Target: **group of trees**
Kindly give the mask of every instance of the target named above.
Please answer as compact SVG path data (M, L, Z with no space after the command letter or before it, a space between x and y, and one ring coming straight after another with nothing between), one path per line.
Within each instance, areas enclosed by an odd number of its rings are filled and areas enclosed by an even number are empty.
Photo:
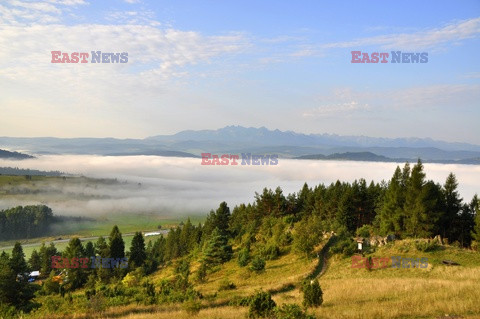
M35 206L26 206L24 207L20 206L4 210L0 210L0 240L7 240L23 238L28 238L45 236L49 230L49 226L54 222L54 217L50 208L44 205L37 205Z
M378 213L375 225L381 234L393 233L405 237L430 237L437 235L448 238L451 243L457 241L463 246L470 246L475 225L475 216L478 212L480 203L476 194L469 203L464 203L457 190L458 183L454 174L450 172L443 186L432 181L427 181L421 161L411 168L407 162L402 171L398 166L388 185L378 208Z
M31 285L28 283L29 275L29 267L26 261L22 246L18 243L16 243L12 251L11 257L10 255L4 252L0 255L0 305L6 305L24 311L28 311L32 308L32 304L30 301L33 299L36 286Z

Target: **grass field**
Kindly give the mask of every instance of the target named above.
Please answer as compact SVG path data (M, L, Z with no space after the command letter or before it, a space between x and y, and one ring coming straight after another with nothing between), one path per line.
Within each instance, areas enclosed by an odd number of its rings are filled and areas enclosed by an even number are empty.
M130 234L139 231L157 231L160 224L161 229L168 229L179 224L183 219L179 217L178 219L160 216L155 214L109 214L111 215L99 217L91 221L83 221L70 226L67 222L61 224L62 229L56 230L57 235L42 238L38 238L19 240L22 245L27 259L35 248L38 252L42 242L49 242L59 238L66 239L76 236L81 238L84 237L92 237L101 236L108 237L113 225L117 225L123 234ZM0 241L0 252L5 250L9 252L16 241ZM204 216L195 216L191 218L192 223L198 223L204 220ZM67 246L68 242L54 243L58 250L62 250ZM124 236L126 248L130 247L132 236ZM95 242L96 238L91 241Z
M436 251L427 253L416 251L411 240L396 242L388 246L379 248L372 256L387 257L393 256L416 257L428 257L429 266L425 269L403 269L389 268L372 270L351 268L351 259L336 255L329 259L327 270L319 279L324 295L324 301L321 307L308 310L319 318L397 318L480 318L480 253L448 246L442 247ZM247 307L230 307L227 302L236 296L247 296L259 289L274 291L273 298L277 304L290 303L302 304L302 295L298 288L281 290L289 283L297 283L315 268L316 260L308 261L294 254L287 254L277 260L268 262L265 273L255 274L238 266L235 261L228 262L216 272L208 276L207 283L195 286L206 296L218 294L214 301L203 301L203 308L195 318L246 318ZM151 318L187 318L191 317L178 305L174 305L139 310L127 307L106 311L105 317L130 319ZM237 286L235 290L219 291L219 285L226 278ZM157 280L171 275L171 269L167 268L155 274ZM460 266L448 266L441 263L444 258L458 262Z

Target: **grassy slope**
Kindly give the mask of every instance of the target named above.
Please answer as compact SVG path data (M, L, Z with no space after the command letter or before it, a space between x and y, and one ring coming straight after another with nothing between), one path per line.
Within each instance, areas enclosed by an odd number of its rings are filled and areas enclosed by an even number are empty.
M319 309L309 309L319 318L438 318L447 314L461 316L465 318L480 318L480 253L456 248L449 246L433 252L426 253L417 251L414 247L412 241L404 240L379 249L371 256L386 257L394 256L415 257L427 257L429 261L428 269L397 269L391 268L372 270L351 268L351 259L336 255L329 259L327 272L319 279L324 293L324 303ZM237 266L235 261L228 262L219 271L208 276L208 282L196 286L206 297L217 292L217 298L214 302L202 301L205 308L195 318L245 318L247 307L230 307L225 303L236 295L247 296L257 289L274 290L290 282L296 283L315 268L316 261L307 262L294 254L288 254L277 260L268 262L265 273L257 275ZM144 318L186 318L191 317L179 307L160 308L149 309L155 313L131 314L127 307L117 309L110 314L120 315L121 318L137 319ZM273 298L278 304L289 303L302 304L302 295L296 288L288 291L274 294ZM238 289L218 292L219 284L225 277L236 284ZM156 279L171 275L171 269L167 268L154 274ZM459 262L461 266L446 266L440 263L444 258Z

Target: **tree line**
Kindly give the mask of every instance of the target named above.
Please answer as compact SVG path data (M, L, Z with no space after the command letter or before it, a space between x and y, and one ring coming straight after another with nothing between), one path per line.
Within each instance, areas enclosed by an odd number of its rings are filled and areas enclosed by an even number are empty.
M29 238L45 236L49 230L49 226L56 221L55 220L51 209L44 205L36 205L32 206L19 206L3 210L0 210L0 240L7 240L25 238Z

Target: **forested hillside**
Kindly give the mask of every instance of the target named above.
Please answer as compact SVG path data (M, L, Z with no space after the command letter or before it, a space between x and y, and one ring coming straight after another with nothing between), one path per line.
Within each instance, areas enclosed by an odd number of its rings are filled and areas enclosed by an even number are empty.
M356 252L355 235L365 236L395 234L397 238L428 238L439 234L458 247L477 246L480 239L479 201L476 195L470 202L463 202L457 192L457 183L453 173L448 176L443 186L426 179L422 164L419 160L412 168L408 163L402 168L398 167L388 183L368 183L362 179L353 183L337 182L327 186L322 184L312 187L305 184L299 192L286 195L279 189L265 189L260 193L255 193L255 202L236 206L231 210L225 201L216 210L212 210L203 224L193 225L189 219L177 227L171 229L168 235L147 243L142 233L136 232L128 252L119 227L114 226L108 239L101 237L95 243L87 242L84 246L78 238L71 239L67 248L61 254L51 245L33 253L27 265L20 243L16 244L11 257L4 252L0 257L0 274L4 274L0 279L0 300L4 313L14 313L18 310L31 311L31 317L40 318L56 314L87 313L92 306L102 311L109 307L136 305L161 305L180 304L190 314L198 313L202 308L226 305L239 307L248 306L249 317L312 318L303 310L322 305L322 290L315 279L321 269L321 263L309 273L314 276L292 275L279 287L265 291L257 291L247 295L243 292L237 295L225 293L224 299L217 299L217 293L210 294L208 284L225 265L232 267L232 260L247 277L261 278L270 264L280 259L296 260L293 271L309 264L311 258L323 252L318 250L322 245L335 254L350 256ZM297 304L276 305L270 294L294 290L300 288L303 298L303 309ZM30 285L16 279L14 275L40 269L44 280L41 285ZM78 267L79 259L93 257L108 261L99 266ZM225 277L218 291L235 291L238 287ZM59 254L63 257L61 269L52 268L51 257ZM416 248L426 251L434 249L431 243L415 242ZM52 212L41 208L42 217L37 220L47 220ZM128 265L120 268L119 261L128 258ZM88 265L96 263L89 259Z

